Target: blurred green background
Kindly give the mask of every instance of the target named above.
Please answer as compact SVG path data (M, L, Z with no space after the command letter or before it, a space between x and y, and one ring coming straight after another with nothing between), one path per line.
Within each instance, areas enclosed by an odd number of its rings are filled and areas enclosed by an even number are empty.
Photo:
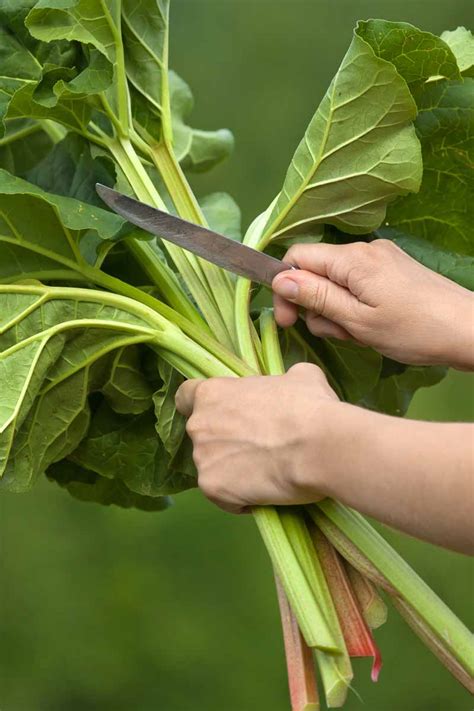
M268 559L250 517L234 518L218 511L195 491L179 496L176 506L164 514L144 514L79 503L44 481L30 495L5 496L0 503L1 518L0 675L0 708L4 711L288 711L285 670L277 609ZM472 21L472 3L468 0L361 0L357 2L312 0L172 0L172 65L192 85L196 98L193 125L209 128L228 126L236 135L237 148L230 162L193 181L199 195L221 188L231 192L242 207L245 224L274 197L294 149L347 48L356 19L375 17L408 21L435 33ZM369 661L356 662L357 677L347 707L348 711L472 711L473 702L392 611L388 622L377 635L385 661L378 685L369 682ZM468 625L473 623L473 580L470 560L387 531L387 537ZM474 389L472 377L453 373L438 387L418 393L410 415L433 419L474 419Z

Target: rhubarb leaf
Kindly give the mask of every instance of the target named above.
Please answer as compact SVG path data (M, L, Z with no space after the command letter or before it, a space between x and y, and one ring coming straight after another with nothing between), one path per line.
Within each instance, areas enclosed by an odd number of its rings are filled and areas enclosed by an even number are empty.
M140 351L137 346L128 346L117 350L110 362L106 378L101 386L101 390L111 408L118 414L142 414L151 408L153 403L153 390L143 370Z
M459 79L460 75L455 56L450 47L439 37L429 32L422 31L408 23L396 23L384 20L370 20L357 23L357 32L373 49L379 57L392 63L398 72L405 80L409 84L435 76L440 76L453 79Z
M0 66L2 67L0 81L0 138L3 134L5 129L4 120L11 102L17 91L30 85L34 86L41 77L41 67L31 52L14 36L8 30L2 23L0 27Z
M158 367L162 382L161 388L154 393L153 398L155 417L155 428L158 435L170 457L174 457L178 451L184 439L185 433L186 420L181 414L177 412L175 404L175 396L177 391L183 380L182 376L173 368L168 364L162 361L158 361Z
M463 76L474 76L474 38L471 32L462 26L453 31L446 31L441 34L441 39L449 46L456 58L459 69Z
M103 477L120 480L132 491L141 495L156 497L176 493L196 485L196 479L191 456L190 448L183 448L180 456L173 460L168 456L160 439L156 436L154 414L150 409L139 415L131 416L116 414L104 401L93 415L87 433L78 446L69 454L68 459L74 463Z
M79 135L70 133L51 150L27 175L27 179L47 192L73 198L89 204L104 208L104 204L97 194L95 184L99 182L110 187L114 187L116 178L115 168L110 158L102 155L92 156L90 148L90 143Z
M0 127L6 118L30 118L55 120L69 128L81 132L85 131L93 108L80 98L103 89L107 84L103 69L98 65L96 53L85 55L79 45L61 41L41 42L31 37L24 26L23 21L31 3L21 3L18 8L3 4L0 8L0 54L2 69L0 80Z
M0 169L0 283L28 278L45 279L64 278L69 273L82 273L97 260L97 249L104 241L118 239L130 229L122 218L113 213L76 200L47 193L35 186Z
M151 111L166 122L169 121L170 106L167 70L168 54L168 32L169 0L124 0L122 4L122 26L127 76L131 84L143 96Z
M424 171L421 189L417 195L408 195L398 200L389 208L386 224L429 241L440 248L474 256L474 244L472 238L472 226L474 222L474 203L472 196L474 185L474 172L472 168L474 160L474 79L467 78L460 82L441 80L425 84L417 94L419 112L416 122L416 129L422 144Z
M204 215L209 225L213 230L233 239L239 241L241 240L241 214L240 209L236 202L229 194L222 192L218 192L206 196L200 200L200 205Z
M87 431L90 414L88 395L101 389L103 357L117 349L135 343L151 343L157 339L157 323L145 309L141 309L128 299L91 290L56 287L0 285L0 389L4 393L0 409L0 464L1 486L16 491L26 490L48 466L73 451Z
M424 239L417 237L389 228L381 228L375 232L381 238L390 239L402 249L422 264L434 271L469 289L474 291L474 257L461 254L439 248Z
M406 366L390 361L395 366L396 372L392 372L386 366L388 359L384 359L384 372L373 390L362 397L361 404L371 409L391 415L401 416L405 415L414 394L419 388L432 386L438 383L445 377L447 369L440 366L429 367L425 366Z
M80 74L69 82L69 78L56 72L53 76L53 81L49 81L48 101L42 93L42 103L53 107L56 100L85 97L103 92L124 130L128 127L129 117L129 105L125 74L121 62L122 44L120 40L121 31L120 3L116 0L98 5L87 0L39 0L29 13L25 21L26 26L33 37L47 43L56 40L65 40L70 43L75 41L89 48L87 54L87 65Z
M419 189L422 169L420 148L412 123L416 115L416 106L405 81L398 73L394 65L377 55L376 51L362 38L359 27L355 33L352 43L339 69L309 126L294 156L281 191L270 214L263 232L266 237L291 234L292 230L317 223L329 223L351 234L360 234L375 229L383 221L388 203L396 197Z
M234 147L232 135L228 130L206 131L194 129L187 125L186 120L193 107L193 98L190 88L176 73L168 70L168 34L169 0L125 0L122 5L122 23L127 76L132 88L132 103L134 118L141 132L150 144L163 141L172 146L177 158L186 170L205 171L226 157Z
M349 402L357 403L367 394L371 392L379 381L382 365L382 356L371 349L360 346L350 341L342 341L334 339L321 339L312 335L300 321L294 326L298 334L294 334L300 345L294 344L285 354L285 366L290 367L301 355L302 342L306 344L309 350L301 360L313 362L323 368L327 374L330 384L337 383L337 388L341 397Z
M45 158L53 146L51 139L35 121L27 119L18 119L6 122L6 129L4 137L0 139L0 169L6 170L12 174L23 177L41 161Z
M47 473L48 478L67 490L72 496L82 501L98 503L104 505L116 505L122 508L133 508L150 512L166 510L171 505L171 500L167 497L156 497L141 495L131 491L120 479L107 479L66 459L49 466Z

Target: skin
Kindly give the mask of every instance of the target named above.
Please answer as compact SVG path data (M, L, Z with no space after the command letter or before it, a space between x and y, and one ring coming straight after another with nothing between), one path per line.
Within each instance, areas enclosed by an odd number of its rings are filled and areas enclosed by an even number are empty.
M281 505L308 503L329 496L404 532L460 552L473 553L474 489L474 426L469 424L418 422L378 414L339 401L320 368L311 364L298 364L281 376L260 376L241 379L225 378L187 381L176 394L177 408L188 418L187 429L193 443L200 488L209 499L228 512L243 513L254 505L276 504ZM294 245L284 258L300 269L280 274L273 281L275 317L281 327L292 326L303 308L308 329L317 336L354 340L404 363L423 365L441 364L464 370L474 370L474 297L470 292L419 264L389 241L343 245Z

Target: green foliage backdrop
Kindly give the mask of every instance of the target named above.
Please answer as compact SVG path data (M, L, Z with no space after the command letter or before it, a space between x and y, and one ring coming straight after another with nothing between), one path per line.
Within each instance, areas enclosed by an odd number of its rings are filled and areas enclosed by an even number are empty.
M160 516L77 503L46 482L30 494L4 497L1 502L0 619L0 706L3 711L188 711L198 708L207 711L287 711L286 682L276 603L267 556L250 517L234 518L219 512L194 491L182 494L176 506ZM242 205L245 223L274 196L296 145L346 49L356 20L375 16L411 22L434 33L470 22L471 6L469 0L359 0L291 0L174 0L172 11L172 66L190 82L196 97L193 126L226 125L236 134L236 155L209 174L195 177L194 185L201 195L225 187ZM385 663L378 686L370 683L368 662L363 662L367 680L356 684L364 704L353 693L346 708L378 711L471 711L472 702L394 613L378 635ZM466 558L388 532L388 538L467 624L474 624L472 567ZM418 394L411 408L412 416L436 419L474 419L472 377L453 373L440 386Z

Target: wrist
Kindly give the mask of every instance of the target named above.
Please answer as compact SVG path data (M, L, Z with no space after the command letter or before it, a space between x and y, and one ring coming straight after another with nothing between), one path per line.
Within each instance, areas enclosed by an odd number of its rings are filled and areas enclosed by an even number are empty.
M307 420L310 426L305 437L305 445L303 455L303 460L298 467L297 478L298 487L310 501L329 496L333 498L338 498L342 480L340 463L342 450L347 453L353 439L360 408L337 400L319 401Z
M431 344L430 355L428 365L442 365L452 367L461 370L474 370L474 328L473 324L474 310L474 295L466 289L453 284L453 292L450 298L437 305L435 314L429 319L431 330L429 337Z

